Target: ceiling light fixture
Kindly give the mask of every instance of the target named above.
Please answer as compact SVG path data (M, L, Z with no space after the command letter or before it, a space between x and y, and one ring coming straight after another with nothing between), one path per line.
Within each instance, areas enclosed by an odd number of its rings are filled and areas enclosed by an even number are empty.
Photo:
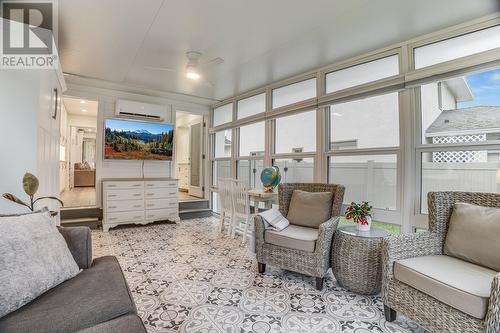
M196 80L200 79L201 76L196 70L193 66L188 66L186 70L186 77L192 80Z
M86 101L84 100L80 100L81 105L82 104L86 104Z
M81 112L86 113L88 111L85 109L81 109Z

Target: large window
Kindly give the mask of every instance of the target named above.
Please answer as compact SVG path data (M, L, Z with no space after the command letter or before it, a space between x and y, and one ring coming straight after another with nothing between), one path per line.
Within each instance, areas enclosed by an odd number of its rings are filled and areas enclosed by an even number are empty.
M500 143L500 68L443 80L420 86L421 124L421 141L422 145L419 151L421 155L421 202L420 206L422 215L427 213L427 194L431 191L461 191L484 192L499 192L499 185L497 181L497 173L500 168L500 148L486 148L483 144Z
M234 104L231 103L224 105L214 109L213 114L213 125L214 127L222 124L227 123L232 121L232 111L233 105Z
M394 92L387 94L368 98L330 106L330 150L336 150L362 148L399 147L399 138L398 93Z
M500 140L500 68L483 72L447 79L422 86L420 90L421 99L422 139L422 144L441 144L468 143L472 142L481 143Z
M282 183L301 182L313 182L314 178L314 162L313 158L299 158L295 159L275 159L272 164L279 167L282 179Z
M260 175L263 169L263 160L255 160L251 159L247 160L237 160L237 180L245 180L251 189L262 189L262 183L260 180Z
M395 211L397 208L397 155L393 154L382 155L365 155L343 156L335 156L329 158L329 182L343 185L347 188L344 197L344 205L353 202L369 201L373 207L378 209Z
M260 113L265 112L266 101L265 93L257 95L237 101L237 119L241 119Z
M273 90L272 95L272 109L277 108L299 102L312 98L316 97L316 78L310 79L282 87Z
M239 129L239 156L263 156L265 148L265 122L259 122L248 125L242 126Z
M421 167L422 179L421 204L421 213L427 214L428 210L427 205L427 193L433 191L462 191L479 192L500 193L500 150L462 150L460 151L437 151L422 153L422 163Z
M227 130L220 131L215 133L215 138L214 157L216 158L227 157L231 157L232 136L231 132L232 133L231 129L227 129Z
M398 55L391 56L350 67L329 73L326 76L326 92L329 93L341 90L392 76L399 74L399 62Z
M276 119L275 150L275 154L288 153L313 152L316 150L316 111L309 111Z
M217 187L219 179L228 178L230 178L231 174L231 161L229 160L216 160L212 162L212 186L213 186Z
M416 69L433 65L452 60L490 50L500 47L500 25L456 37L419 47L414 50L415 66Z

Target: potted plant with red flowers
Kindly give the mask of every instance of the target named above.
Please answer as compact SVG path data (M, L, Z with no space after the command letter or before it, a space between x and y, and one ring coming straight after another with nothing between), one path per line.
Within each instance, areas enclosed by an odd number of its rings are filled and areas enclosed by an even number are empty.
M372 206L368 202L364 201L360 204L352 202L346 209L345 213L345 217L348 221L352 219L356 224L357 222L357 227L359 231L369 231L370 229L372 220L371 219Z

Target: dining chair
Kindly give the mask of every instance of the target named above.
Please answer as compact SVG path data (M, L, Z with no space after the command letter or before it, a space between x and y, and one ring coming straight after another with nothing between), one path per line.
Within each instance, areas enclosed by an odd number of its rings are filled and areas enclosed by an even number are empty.
M233 215L231 235L233 239L237 231L242 233L242 243L245 243L249 232L251 232L252 216L250 209L250 202L248 192L249 189L246 181L236 180L232 179L231 182L231 194L233 210Z
M219 232L223 232L224 225L226 220L229 220L227 232L229 236L232 231L232 226L234 218L234 213L232 199L232 188L231 190L232 184L231 179L228 178L218 179L218 190L220 202L220 213L219 228Z

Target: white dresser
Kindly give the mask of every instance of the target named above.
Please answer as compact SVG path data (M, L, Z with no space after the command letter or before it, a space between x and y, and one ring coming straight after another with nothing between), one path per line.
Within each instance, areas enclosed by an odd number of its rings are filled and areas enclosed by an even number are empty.
M141 178L137 179L106 179L102 181L103 197L103 229L106 233L111 228L123 224L145 224L162 220L179 221L178 202L178 180L169 178Z

